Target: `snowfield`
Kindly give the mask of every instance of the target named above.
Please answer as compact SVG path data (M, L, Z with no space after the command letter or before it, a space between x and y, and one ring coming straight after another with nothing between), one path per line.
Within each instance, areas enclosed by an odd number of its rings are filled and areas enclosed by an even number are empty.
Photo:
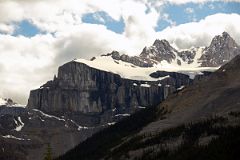
M120 60L116 60L114 59L110 56L101 56L97 57L93 60L77 59L73 61L81 63L88 65L90 67L95 68L100 70L114 73L119 75L123 78L126 79L142 81L157 81L169 78L169 76L154 78L149 75L152 73L158 71L177 72L185 74L190 76L190 78L194 78L196 74L202 74L202 71L212 71L212 72L218 69L220 67L201 67L200 68L198 64L186 65L182 64L184 65L179 66L177 63L173 62L171 64L165 61L163 61L160 63L152 67L141 67L131 64L133 63L128 63Z
M18 121L21 123L19 124L14 118L15 124L18 126L14 129L18 132L21 131L24 126L24 124L21 119L21 117L18 117Z

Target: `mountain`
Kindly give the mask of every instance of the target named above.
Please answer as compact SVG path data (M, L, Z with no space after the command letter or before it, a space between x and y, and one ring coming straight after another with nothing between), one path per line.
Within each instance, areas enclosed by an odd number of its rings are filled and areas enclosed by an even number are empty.
M211 65L204 65L207 60L199 59L207 54L210 54L210 48L214 46L194 48L180 51L175 49L165 40L156 40L152 46L146 47L139 56L134 56L122 55L116 51L100 56L94 57L90 60L80 59L76 59L60 66L57 74L54 79L47 82L38 88L31 91L29 97L27 106L21 106L9 99L0 99L0 139L1 143L0 148L0 159L43 159L44 153L49 144L52 149L52 153L54 157L64 153L72 148L81 142L89 144L85 139L98 132L106 140L100 145L94 146L94 142L100 142L101 138L94 139L90 146L105 149L101 145L110 141L117 145L115 138L123 138L130 133L133 135L137 133L149 133L152 129L153 133L157 130L161 131L161 127L167 126L172 127L181 123L186 123L193 117L198 117L197 113L205 115L205 111L202 111L201 104L210 97L214 98L216 87L210 92L211 86L219 85L218 81L223 80L221 75L235 66L232 65L224 70L213 73L223 64L228 62L219 60L219 64L214 67ZM171 118L167 118L165 124L160 124L165 121L158 121L159 115L155 113L160 113L163 118L171 115L166 113L178 111L179 104L185 108L189 107L188 103L182 104L186 100L192 102L199 102L199 106L194 104L199 111L193 112L195 109L184 110L183 116L180 113L173 119L179 123L172 123ZM219 38L221 50L226 50L222 53L231 52L232 56L228 56L229 60L235 55L239 54L238 50L232 52L232 49L239 46L230 47L233 42L229 35L228 38ZM183 100L171 98L183 94L193 85L195 87L211 78L216 76L207 84L202 86L202 88L193 88L193 91L186 95ZM108 128L110 126L114 126L109 128L109 132L114 132L114 136L106 137L104 128ZM215 62L219 57L218 52L212 54ZM169 98L176 103L172 105L166 98ZM209 101L209 105L216 102ZM233 60L228 64L233 64ZM219 72L219 77L215 75ZM232 82L229 78L227 82ZM195 94L201 98L196 98ZM160 107L165 104L165 107Z
M238 44L234 40L227 32L223 32L222 35L218 35L213 38L210 45L207 47L201 47L195 48L193 47L189 49L183 50L178 50L171 46L168 41L164 40L155 40L152 46L144 48L138 57L139 61L146 62L151 66L160 64L163 66L167 65L174 67L188 67L192 68L201 67L218 67L226 63L236 56L239 52L240 48ZM136 55L133 59L137 59ZM127 58L130 59L132 58Z
M231 61L209 76L203 78L199 81L171 95L157 107L145 109L134 114L128 118L110 127L99 132L59 158L62 160L74 160L79 158L84 159L133 159L146 160L163 159L167 160L174 159L195 159L199 160L204 159L217 159L223 160L232 159L237 160L239 157L240 140L239 136L240 130L240 109L239 105L240 73L240 56L238 55Z
M162 62L160 61L165 60L169 63L171 63L173 59L176 59L177 50L172 47L169 43L168 41L164 40L156 40L153 45L149 47L145 47L140 55L140 57L148 59L152 59L158 62Z
M102 128L114 124L136 112L152 106L156 106L168 97L171 93L178 92L186 86L190 85L196 81L204 79L205 75L209 75L209 71L215 71L219 67L202 67L198 60L202 55L204 48L191 48L190 50L178 51L172 47L166 40L156 40L151 48L145 48L141 54L133 57L126 55L120 55L117 51L104 55L94 57L90 60L76 59L59 67L57 76L53 79L44 84L39 89L31 90L29 98L27 108L31 110L37 109L45 113L59 117L64 117L73 121L79 125L96 129L89 132L86 138ZM56 147L54 144L52 147Z
M54 114L60 116L66 116L85 126L91 126L102 125L115 122L124 117L142 108L159 104L163 100L171 93L175 91L182 86L189 85L192 81L189 76L181 73L159 71L160 73L155 73L158 69L150 67L145 68L136 66L130 63L123 62L120 60L115 60L110 56L103 56L97 57L91 61L80 59L69 62L59 67L58 74L52 81L50 81L43 85L38 89L31 91L28 103L28 108L41 110L47 113Z
M24 107L10 106L4 105L0 107L0 149L0 159L5 160L11 159L18 160L42 160L47 148L48 144L55 147L52 150L52 156L56 157L77 145L79 143L84 140L98 130L100 128L90 128L83 126L81 126L74 121L68 118L64 117L58 117L53 115L47 114L39 110L35 109L29 109ZM62 141L63 139L67 139L67 141Z
M240 48L239 46L234 40L227 32L223 32L222 35L215 36L212 41L209 47L206 47L203 52L203 54L200 59L202 63L201 66L205 66L209 67L220 66L223 64L224 64L239 54Z

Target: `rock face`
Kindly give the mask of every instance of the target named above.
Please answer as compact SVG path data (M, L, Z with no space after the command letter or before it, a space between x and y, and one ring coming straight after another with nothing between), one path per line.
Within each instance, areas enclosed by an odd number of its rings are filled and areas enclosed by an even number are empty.
M227 32L223 32L222 35L215 36L212 41L209 47L207 47L204 49L202 57L200 59L202 62L201 66L208 67L213 67L220 66L226 63L240 53L240 48L239 46L234 40Z
M124 55L120 55L119 52L115 51L114 51L108 55L111 55L112 58L116 60L119 60L133 64L137 66L144 67L153 67L154 62L152 60L145 58L137 56L133 56L133 57L123 54Z
M196 55L196 51L200 48L194 48L190 50L186 50L184 51L178 52L178 56L185 62L188 64L190 64L194 62L194 59Z
M153 45L149 47L145 47L140 55L140 57L145 58L156 60L158 62L162 62L160 61L165 60L169 63L171 63L174 58L175 60L176 56L177 50L172 47L169 43L168 41L164 40L158 40L157 38L153 44Z
M181 91L184 87L192 83L198 83L198 81L205 81L205 78L210 76L210 72L205 72L201 75L197 75L194 81L185 74L155 70L148 72L155 65L164 61L180 66L184 63L189 65L194 64L199 61L199 66L219 66L225 63L239 53L239 47L231 37L226 32L221 36L216 36L209 47L200 50L195 48L183 51L178 51L171 46L166 40L156 40L152 47L145 47L140 55L132 57L127 55L121 55L115 51L109 54L101 56L111 56L113 64L118 64L122 67L126 66L130 68L143 69L145 75L156 81L138 80L123 78L118 69L115 73L98 69L76 61L72 61L59 67L58 74L53 80L49 81L38 89L31 91L28 103L27 108L18 108L16 103L9 99L0 99L0 147L5 149L0 151L0 159L7 157L11 159L43 159L43 153L45 152L46 144L50 143L53 148L54 157L68 150L102 128L113 124L116 122L140 109L151 106L156 106L165 99L173 92L183 94ZM193 88L195 94L200 94L194 98L197 98L189 102L190 92L182 101L184 107L188 107L189 103L194 103L194 106L198 106L199 97L203 102L214 94L210 93L202 98L208 88L215 85L214 81L210 85L201 90ZM221 76L225 74L225 69L228 72L232 70L231 66L226 66L217 72L223 73L214 80L221 80ZM230 63L239 64L239 58ZM174 104L176 107L179 102L177 98ZM13 150L14 152L5 152L5 150ZM62 141L62 139L69 139L69 141ZM231 95L231 90L226 94ZM95 60L97 58L92 58L91 62ZM236 92L235 101L238 92L234 90ZM144 74L139 73L140 77ZM237 79L232 76L231 79ZM219 105L224 102L220 101ZM237 71L235 75L239 75ZM111 70L111 65L108 70ZM120 70L125 70L121 67ZM222 86L222 84L217 85Z
M41 110L45 112L55 114L57 113L62 115L67 113L72 114L72 113L79 114L101 116L99 124L104 121L103 116L107 119L108 122L113 120L111 116L106 118L104 115L110 112L115 114L125 114L134 112L139 106L144 107L153 106L159 104L167 95L183 85L187 85L192 82L186 74L164 72L164 76L169 75L165 79L157 81L138 81L121 78L119 75L89 67L85 64L73 61L60 66L58 72L58 76L52 81L50 81L45 84L39 89L31 91L27 107ZM80 121L78 117L75 121Z
M194 159L202 153L203 157L198 159L205 159L206 155L210 155L208 159L212 157L218 157L221 151L221 157L228 157L222 159L238 159L239 149L239 141L240 109L239 105L240 89L240 56L236 56L235 58L215 72L209 75L205 71L206 77L199 77L201 80L194 84L183 89L175 94L170 95L167 99L152 111L152 116L147 111L140 115L136 114L113 128L108 129L90 138L63 156L58 160L76 160L80 158L85 160L92 159L116 160L149 159L187 159ZM137 123L143 117L154 117L158 117L149 122L143 123ZM132 124L134 129L132 130L124 128L127 124ZM152 76L159 76L166 73L155 72ZM109 144L107 137L121 137L113 139ZM103 148L95 147L106 143ZM124 134L114 135L124 130ZM225 152L227 146L232 149ZM225 141L230 141L220 146ZM221 148L218 153L215 150ZM234 133L233 129L239 131ZM195 151L194 148L200 148ZM230 131L232 133L226 133ZM204 150L207 152L202 152ZM174 153L175 157L173 158Z
M111 66L102 70L92 66L83 62L72 61L59 67L58 74L53 80L46 83L39 89L31 91L27 107L39 109L47 113L58 115L66 115L73 119L79 123L85 125L95 126L101 124L111 123L119 120L114 116L120 114L122 115L132 113L138 108L152 106L156 105L166 98L169 93L175 92L177 88L187 85L192 82L188 76L179 73L175 73L159 71L148 74L154 78L158 78L162 76L169 76L168 78L157 81L132 80L121 77L119 71L111 72ZM209 47L201 48L192 48L188 50L178 51L170 45L168 41L164 40L156 40L152 46L144 48L141 54L138 56L121 55L116 51L100 57L107 58L111 57L112 62L120 67L127 65L133 68L139 67L142 68L152 68L160 63L163 67L165 62L173 65L174 67L183 65L185 67L189 65L191 67L217 67L224 64L240 53L240 48L227 32L223 32L222 35L214 37ZM90 60L95 63L96 56ZM196 79L202 79L201 74ZM107 60L101 63L108 63ZM97 66L102 65L97 63Z
M117 51L110 53L114 59L125 61L141 67L151 67L155 64L160 64L164 61L170 64L179 66L186 65L190 67L218 67L226 63L239 54L240 47L234 40L227 32L223 32L222 35L215 36L212 40L211 44L207 47L200 47L188 49L180 51L171 46L167 40L156 40L151 47L145 47L142 51L139 56L132 57L127 55L119 55Z

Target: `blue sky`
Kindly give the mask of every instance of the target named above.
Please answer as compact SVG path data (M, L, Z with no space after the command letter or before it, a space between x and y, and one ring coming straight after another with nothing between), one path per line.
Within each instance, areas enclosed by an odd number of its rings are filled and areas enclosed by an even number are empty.
M240 13L240 3L232 2L225 3L221 2L207 2L209 3L200 4L190 3L179 5L167 4L169 5L164 6L163 11L169 15L169 19L176 23L176 25L182 24L194 21L198 21L204 18L209 15L212 15L218 13ZM167 27L171 24L165 20L160 20L158 24L157 30L159 31ZM189 10L193 12L191 12L187 11Z
M214 36L226 31L240 44L240 0L174 0L40 0L6 0L0 2L0 76L5 78L0 80L0 97L9 97L20 103L26 104L30 89L37 88L50 79L57 73L57 68L61 65L76 58L82 58L87 59L116 50L122 54L135 55L139 55L144 47L152 45L155 39L164 39L168 40L170 44L179 49L187 49L193 47L204 46L208 46Z
M190 2L185 4L177 5L179 4L171 4L169 3L165 5L160 9L161 13L165 15L165 17L160 15L160 17L156 28L155 29L156 31L160 31L164 29L169 26L182 24L194 21L198 21L205 18L207 16L212 15L218 13L235 13L240 14L240 3L236 2L208 2L199 4ZM98 11L93 13L87 13L82 16L82 22L92 24L100 24L106 26L106 28L117 33L123 33L125 25L123 19L115 20L109 16L106 12L102 11ZM15 36L21 35L29 37L35 36L36 34L43 33L37 27L27 20L23 20L23 21L16 23L16 29L13 34ZM166 17L167 14L167 19Z
M40 29L39 29L28 21L26 20L24 20L20 22L15 24L17 26L15 32L14 31L13 36L18 36L20 35L28 37L32 37L36 35L37 34L41 33Z

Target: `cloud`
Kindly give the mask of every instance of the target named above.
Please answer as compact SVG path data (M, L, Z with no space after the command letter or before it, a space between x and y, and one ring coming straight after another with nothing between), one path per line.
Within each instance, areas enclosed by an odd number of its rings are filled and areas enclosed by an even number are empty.
M214 14L216 15L211 15L206 17L206 18L201 20L198 22L192 22L171 27L169 27L162 31L158 33L158 37L166 39L176 46L181 49L184 49L189 48L193 46L197 47L202 46L207 46L209 45L211 40L215 35L220 35L223 31L227 31L240 45L240 34L239 36L240 30L239 26L240 24L240 15L236 14Z
M169 3L180 5L188 3L197 3L195 4L200 3L214 2L212 1L217 2L240 2L240 0L164 0L165 4L166 2Z
M15 26L13 25L8 24L0 23L0 33L11 34L14 32L15 28Z
M167 14L162 13L161 7L166 3L175 3L180 4L189 2L190 0L179 1L179 0L160 1L150 0L106 0L99 2L99 0L68 0L14 0L8 1L4 0L0 0L0 32L5 34L0 34L0 77L5 77L0 79L1 88L0 89L0 96L5 97L11 97L21 103L26 103L28 95L30 90L38 87L50 79L56 74L58 66L75 58L90 58L94 56L107 53L115 50L132 55L139 54L144 46L151 45L156 38L160 39L165 38L179 48L188 48L192 46L197 46L208 45L213 36L226 30L239 42L240 38L237 33L240 33L239 26L239 15L235 14L218 14L209 16L198 22L193 22L176 26L174 21L171 20ZM123 33L116 33L106 28L106 26L98 24L88 24L82 22L82 16L87 13L95 13L97 12L104 12L109 16L116 21L123 20L125 27ZM46 34L39 33L33 37L19 36L15 37L11 35L17 27L15 23L27 20ZM155 29L160 18L170 23L171 27L156 33ZM102 19L96 15L96 18L102 21L107 19ZM205 2L207 0L201 0L197 3Z
M0 63L1 69L0 76L5 77L0 80L1 87L0 92L0 96L13 98L20 103L26 103L29 91L44 83L52 77L56 72L58 66L76 57L81 58L88 58L114 50L118 50L123 53L138 54L142 47L149 39L154 32L158 15L154 9L150 9L146 14L147 6L141 2L135 1L130 2L117 0L105 1L99 5L99 1L87 1L70 0L67 2L64 0L57 1L53 0L34 1L28 0L18 0L6 1L0 0L0 31L7 34L0 34ZM107 29L105 25L86 24L82 23L81 19L83 14L88 13L94 13L98 11L104 11L113 19L118 20L123 17L126 26L123 34L118 34ZM23 20L27 20L41 30L49 34L44 35L38 34L32 38L20 36L16 37L10 35L15 29L13 25ZM137 6L136 12L131 8ZM143 20L147 22L147 25L144 24ZM110 2L111 7L108 6ZM143 39L140 41L136 40Z
M0 96L5 97L12 97L16 99L17 102L26 103L26 99L29 93L29 88L35 88L45 81L52 74L51 70L47 71L48 70L48 66L52 63L54 51L52 47L52 42L53 38L51 35L47 35L37 36L32 38L28 38L20 36L21 37L15 37L7 35L0 35L0 45L1 43L0 51L0 65L1 69L0 74L1 79L0 80L1 88L0 92Z

